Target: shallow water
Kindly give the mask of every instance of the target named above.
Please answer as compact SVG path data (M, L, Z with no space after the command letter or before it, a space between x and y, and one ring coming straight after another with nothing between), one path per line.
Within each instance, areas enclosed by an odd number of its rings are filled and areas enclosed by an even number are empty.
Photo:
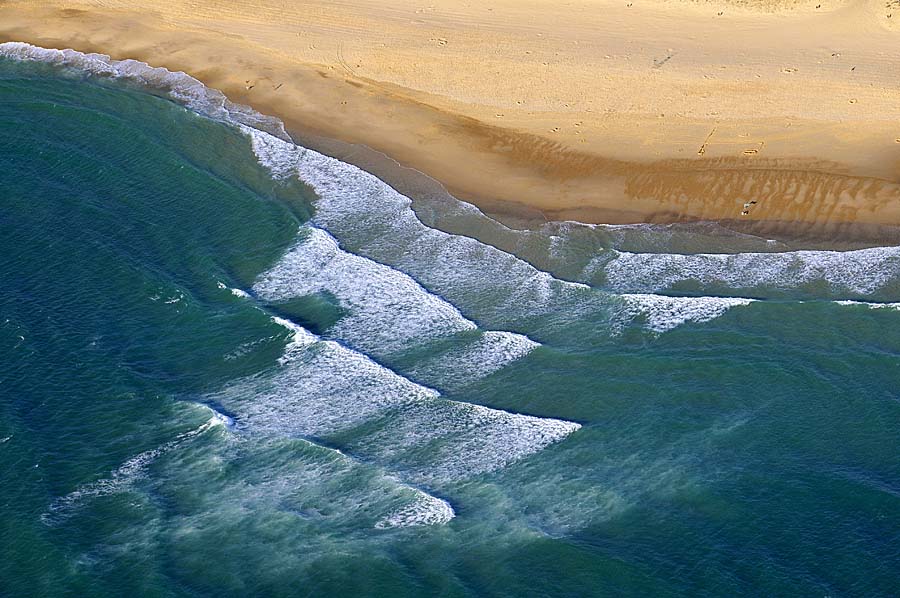
M892 595L900 583L900 468L895 449L900 413L900 254L895 247L842 252L791 252L765 239L688 227L606 227L553 222L532 230L510 229L462 202L412 202L365 172L290 143L279 123L234 106L180 75L6 45L1 53L45 62L0 60L0 460L0 593L7 595L506 595Z

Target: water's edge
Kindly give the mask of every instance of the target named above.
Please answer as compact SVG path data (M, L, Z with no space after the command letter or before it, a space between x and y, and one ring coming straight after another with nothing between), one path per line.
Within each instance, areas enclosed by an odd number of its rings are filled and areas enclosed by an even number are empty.
M85 53L70 49L44 48L23 42L0 42L0 58L38 62L72 69L83 74L120 81L139 86L145 91L168 99L202 116L233 125L242 125L265 132L303 148L307 148L356 167L377 177L402 194L413 200L412 208L418 212L424 199L430 202L450 201L473 205L452 195L439 181L413 168L403 165L384 153L365 146L317 136L301 131L288 131L280 118L260 113L250 106L231 101L221 91L209 87L191 75L181 71L171 71L164 67L154 67L134 59L116 60L105 54ZM720 235L753 236L762 239L773 239L785 244L787 249L823 249L846 250L885 245L900 245L900 228L846 223L826 229L811 225L787 222L691 221L681 223L661 224L601 225L612 229L640 226L658 230L701 228L706 231L714 228ZM477 209L503 226L522 230L533 229L545 224L562 224L549 221L540 210L518 203L497 200L486 203L480 201Z

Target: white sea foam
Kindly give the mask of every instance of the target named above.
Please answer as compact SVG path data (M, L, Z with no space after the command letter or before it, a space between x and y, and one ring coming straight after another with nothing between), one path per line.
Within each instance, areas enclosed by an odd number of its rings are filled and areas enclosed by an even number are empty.
M425 432L433 421L430 414L441 414L442 423L451 423L456 412L461 420L456 429L467 434L459 438L470 448L460 453L478 457L468 471L483 472L534 452L574 431L579 425L510 414L496 410L439 399L438 393L398 376L362 355L333 342L322 340L286 320L275 319L294 333L268 393L254 393L239 402L237 429L278 429L280 433L320 435L345 431L356 425L374 422L377 415L405 408L413 418L405 423L408 430ZM257 154L263 156L258 140L288 140L280 123L235 104L185 74L152 68L135 61L112 61L106 56L68 51L46 50L23 44L3 44L0 53L4 56L74 67L94 75L131 80L167 93L171 98L206 116L248 126L254 138ZM534 280L523 287L520 279L508 284L508 305L538 301L544 306L551 294L547 287L554 283L549 275L530 269L510 255L482 246L473 240L432 231L441 238L462 240L464 252L486 251L500 257L481 274L500 280L510 267L522 269ZM425 291L407 276L391 270L392 279L437 310L443 319L431 319L414 305L406 304L425 319L412 321L444 331L443 325L455 332L470 330L475 326L448 303ZM168 444L132 458L109 478L82 488L79 494L59 500L59 509L78 500L77 496L100 495L128 486L153 459L176 444ZM383 520L385 526L447 521L453 512L447 503L420 493L411 505L394 512ZM376 294L345 287L334 278L323 284L320 276L319 289L342 291L344 301L356 300L356 310L378 316ZM526 338L498 333L485 337L494 341L515 339L520 349L508 349L488 360L495 364L524 353L523 347L534 346ZM291 158L310 153L285 142L265 160L277 176L280 167L277 160L285 156ZM380 181L349 166L316 154L310 156L337 168L333 175L342 176L341 168L378 185ZM450 263L456 248L447 247L442 256L449 261L443 267L444 273L456 271L463 263ZM472 270L455 272L455 279L441 279L446 284L463 280ZM298 173L296 159L291 159L285 175ZM354 266L355 259L346 254L340 264ZM457 461L452 470L467 471L466 464ZM408 200L394 193L403 203L409 219ZM439 259L442 255L433 253L423 259ZM504 431L490 429L496 422ZM484 440L479 440L478 428L482 428ZM275 136L264 134L254 129L264 129ZM257 376L249 385L262 383ZM429 232L418 222L419 231ZM381 423L389 425L392 417Z
M228 429L232 429L234 426L234 420L230 417L217 411L213 410L214 412L212 418L214 421L214 423L220 424L224 426Z
M844 306L858 306L865 307L869 309L887 309L900 311L900 302L885 303L869 302L850 300L838 300L833 303Z
M252 381L249 386L232 387L222 402L231 400L238 415L238 428L249 426L261 431L305 437L325 437L350 428L408 404L437 397L437 392L420 386L385 369L367 358L332 341L320 341L313 345L292 347L281 360L284 366L270 381L258 386ZM234 395L247 400L240 403L233 402Z
M417 482L432 485L461 480L496 471L537 452L563 439L581 427L577 423L516 414L472 404L441 400L420 403L404 410L399 418L384 422L380 430L367 434L362 445L382 462L402 471Z
M687 322L701 323L710 321L722 315L733 307L749 305L754 299L727 297L673 297L649 294L622 294L625 307L618 318L620 327L637 317L642 316L646 319L645 328L658 333L665 332Z
M800 251L777 253L704 254L618 253L616 258L605 265L608 287L618 291L657 291L671 288L674 284L686 281L695 281L702 285L716 285L734 289L768 288L783 289L795 289L802 285L822 281L835 291L864 295L874 293L892 281L900 280L900 247L879 247L852 251Z
M277 176L299 176L317 192L316 222L370 260L328 246L328 235L319 235L320 248L331 254L328 266L338 266L333 272L315 271L310 256L298 256L309 279L282 278L301 292L329 291L350 307L351 316L339 322L337 331L349 338L366 339L349 326L369 316L384 330L392 328L392 336L377 340L402 344L420 335L433 337L473 330L474 325L453 306L459 304L493 326L513 326L524 316L597 311L609 302L609 297L582 284L562 281L507 252L470 238L426 227L410 208L410 200L367 172L289 143L280 123L232 103L187 75L155 69L134 61L113 62L104 56L5 44L0 46L2 55L72 66L98 75L128 79L163 90L173 98L204 115L243 125L260 160ZM356 352L316 336L286 320L275 319L294 333L275 375L255 377L222 393L238 415L236 428L277 434L321 437L351 446L354 453L382 462L401 475L436 484L493 471L557 442L581 427L575 423L516 414L441 398L436 391L411 382ZM451 352L461 371L489 373L537 346L521 334L487 331L477 341ZM382 520L382 526L446 521L453 515L449 504L434 497L420 495ZM134 457L107 480L82 489L86 495L98 495L123 485L160 453L152 451ZM660 324L659 313L674 314L683 321L706 321L722 312L668 308L668 313L653 301L631 301L650 314L648 321L657 330L672 327ZM347 278L354 274L372 276L374 271L388 278L374 280L376 291L348 286ZM400 288L423 300L431 312L400 298L394 303L397 280Z
M284 353L279 360L279 364L283 364L290 360L293 355L307 346L319 341L318 337L308 331L302 327L286 319L273 316L272 319L275 323L284 327L291 331L293 336L291 341L285 348Z
M431 483L445 482L492 471L532 454L562 439L580 427L575 423L510 413L481 406L442 399L437 391L417 384L374 362L364 355L332 341L309 342L317 337L297 326L283 321L302 341L286 352L281 367L269 377L254 377L227 388L215 398L237 414L236 429L266 435L316 438L349 446L352 452L419 481Z
M459 346L455 346L449 350L417 364L411 371L413 377L428 382L434 380L444 388L456 388L478 379L485 377L501 369L510 363L527 355L540 344L520 334L498 331L486 331L476 340Z
M367 352L382 355L465 330L474 330L477 326L461 314L455 307L424 289L406 274L359 256L341 250L336 240L326 232L314 227L304 227L302 240L284 255L274 267L260 277L253 290L262 300L277 301L326 291L337 297L348 313L329 330L329 335L346 341Z
M352 534L365 525L381 529L414 526L441 525L456 516L449 503L403 481L370 462L362 462L336 448L324 446L306 439L284 439L266 438L264 442L238 443L242 462L249 467L240 479L230 482L219 476L212 482L210 490L220 495L209 500L241 512L242 521L261 511L271 510L298 516L304 521L293 524L318 526L324 524L331 532L342 527ZM217 462L220 455L212 454Z
M337 439L370 464L377 464L416 482L438 483L451 481L494 470L539 451L581 427L574 423L513 414L481 406L442 399L437 391L418 385L371 361L364 355L330 341L324 341L285 319L274 320L292 331L297 339L285 353L282 367L269 379L253 378L230 388L216 398L238 414L236 426L239 431L273 437L294 436L324 439L331 444ZM418 491L408 503L385 516L376 525L380 528L444 523L454 516L452 507L445 501Z
M355 167L307 149L303 149L261 131L243 127L259 160L277 177L298 176L315 190L317 196L315 221L343 242L351 243L354 252L407 273L433 292L487 320L490 326L505 326L513 323L523 314L539 315L564 306L578 311L590 306L585 296L591 293L586 285L559 280L511 254L466 236L455 235L425 226L411 208L411 200L374 176Z
M165 93L174 100L205 116L242 126L245 133L251 135L256 156L278 176L299 175L314 187L320 196L317 218L339 237L351 231L357 237L369 230L369 243L360 242L361 247L379 262L397 264L380 258L376 253L400 258L415 254L427 256L423 261L434 271L428 280L404 268L422 282L459 305L463 305L442 289L466 281L509 281L500 291L484 301L492 303L514 294L522 306L534 308L557 296L560 288L548 289L547 274L534 269L515 257L467 238L426 228L409 208L409 199L362 170L292 144L280 121L229 101L221 92L210 88L185 73L156 68L135 60L115 61L102 54L86 54L71 50L46 49L19 42L0 43L0 57L68 66L96 76L133 81ZM625 292L649 292L663 290L680 281L695 280L703 284L721 284L738 290L762 285L788 289L821 279L836 289L868 295L899 276L900 248L888 247L847 252L805 251L782 253L704 254L689 255L617 253L618 257L606 266L610 288ZM480 245L486 253L473 263L459 257ZM647 224L603 228L649 228ZM379 239L385 226L395 234ZM412 241L425 236L418 252ZM552 278L551 286L566 284Z
M223 290L227 289L234 296L241 298L248 298L251 296L246 292L237 288L230 288L224 283L220 281L217 284L217 288Z
M326 291L336 297L346 312L328 331L328 336L341 340L371 355L382 356L477 328L475 323L463 316L452 304L429 292L403 272L342 250L335 238L317 227L303 226L301 240L279 260L275 266L258 278L253 291L264 300L278 301ZM443 365L433 364L431 371L436 372L443 368L474 378L485 376L526 355L539 344L521 335L507 332L487 331L448 355Z
M254 153L278 177L298 176L313 186L319 196L316 219L332 232L352 237L363 254L408 272L455 303L470 306L480 316L492 319L495 325L514 325L523 314L541 315L553 310L578 312L595 311L603 301L584 285L559 280L508 253L465 236L453 235L424 226L410 208L411 201L372 175L352 166L291 143L279 120L256 113L248 107L232 103L222 94L186 74L153 67L134 60L114 61L103 55L40 48L26 44L11 42L0 45L0 55L21 60L30 60L72 67L93 75L130 80L166 93L173 99L206 116L236 124L251 137Z
M216 426L231 427L232 419L210 408L213 413L209 420L195 429L180 434L170 441L156 448L142 452L127 460L107 477L82 485L72 492L53 500L47 510L41 517L42 522L48 525L59 523L69 517L85 500L114 494L130 490L137 481L145 477L148 466L159 457Z
M377 496L359 496L354 492L348 493L346 489L349 484L341 484L339 478L343 475L352 476L354 480L350 486L359 487L361 470L379 469L371 463L363 463L345 454L340 449L319 445L304 439L304 442L320 451L326 451L337 459L329 459L323 468L321 463L312 473L309 466L304 467L301 480L294 475L289 475L277 485L283 488L286 484L293 491L299 483L309 485L311 472L317 479L317 485L329 485L337 478L342 491L338 493L338 499L347 511L351 511L360 509L354 503L365 505L365 511L385 512L374 524L375 528L382 529L439 525L445 524L455 517L455 512L449 502L403 482L393 475L382 471L378 477L375 487L367 490ZM329 504L335 504L334 499L329 496Z
M167 95L184 106L207 117L230 123L237 123L267 131L283 139L289 139L280 120L276 118L263 115L249 107L232 102L219 91L205 86L202 82L182 72L173 72L161 67L155 68L136 60L112 60L109 56L93 53L83 53L68 49L63 50L43 48L20 42L8 42L0 44L0 56L16 60L37 62L72 68L89 75L132 82Z
M455 515L454 511L448 502L416 489L415 496L409 503L387 515L376 523L375 527L380 529L398 527L406 527L444 524L451 520Z

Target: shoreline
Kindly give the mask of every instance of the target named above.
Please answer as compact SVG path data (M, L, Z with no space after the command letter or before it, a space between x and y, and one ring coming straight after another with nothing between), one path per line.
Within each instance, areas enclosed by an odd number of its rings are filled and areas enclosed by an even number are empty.
M900 245L900 226L856 223L851 222L823 224L758 220L749 222L737 220L697 220L649 223L643 222L613 224L602 222L587 222L569 219L578 224L621 226L645 225L650 226L707 226L711 224L739 235L749 235L764 239L769 238L789 245L787 250L854 250L879 246ZM292 139L301 146L353 165L372 174L412 200L415 209L416 200L442 198L460 201L440 183L426 174L401 164L386 154L365 146L288 130ZM512 202L482 200L477 202L470 202L491 218L511 228L532 228L548 222L566 222L549 219L544 212L529 206Z
M790 120L797 148L820 146L843 135L845 141L815 157L734 157L725 152L737 121L718 117L699 157L640 160L627 153L666 151L666 144L651 144L639 130L645 117L633 112L622 121L633 128L632 138L650 148L624 151L613 157L579 150L533 133L489 124L472 117L422 102L421 93L360 77L334 76L327 67L265 54L257 42L169 26L160 15L143 15L139 26L132 11L60 8L89 2L69 1L38 5L20 1L0 7L0 39L107 54L116 59L130 58L188 73L235 101L276 117L307 146L369 170L412 198L421 193L448 193L494 214L525 222L561 220L611 224L700 222L714 221L740 232L817 241L900 242L894 227L900 223L900 143L871 147L872 129L895 129L900 141L900 90L881 95L886 103L898 98L896 106L871 123L824 121L818 129L802 118ZM335 117L327 108L352 103L354 116L345 121L347 110ZM860 150L858 164L834 159L849 150ZM747 216L740 216L741 206L752 197L758 200ZM247 77L256 70L267 74L268 84ZM286 82L272 83L277 66ZM207 60L212 51L224 51L217 61ZM262 56L258 64L237 55ZM38 32L39 14L48 20ZM678 7L680 15L697 9ZM176 33L180 43L168 46ZM756 12L745 18L762 18Z
M57 58L72 50L46 48L25 44L32 51L52 53L50 57L27 58L41 63L72 68L94 77L109 78L177 103L204 116L233 125L240 124L260 129L297 145L352 165L375 176L411 200L413 210L436 201L460 202L440 182L419 171L401 164L386 154L363 145L287 130L279 119L258 112L249 106L233 103L220 91L206 86L190 75L138 62L135 67L126 67L124 75L107 75L108 65L116 68L128 61L118 61L103 54L94 54L101 58L100 68L80 64L88 55L78 52L60 62ZM511 202L494 201L476 206L489 217L513 229L533 229L548 223L617 227L621 226L680 227L684 230L697 226L707 230L711 224L726 235L748 235L761 239L770 238L786 244L781 250L853 250L883 245L900 245L900 226L869 226L852 223L832 224L827 231L819 226L793 222L754 222L699 220L664 223L637 222L630 224L587 223L576 221L550 221L543 212L528 206ZM177 99L185 96L184 83L188 84L187 96L195 98L193 85L203 86L199 105ZM148 72L160 79L156 81L147 80ZM221 114L220 102L224 102L227 114Z

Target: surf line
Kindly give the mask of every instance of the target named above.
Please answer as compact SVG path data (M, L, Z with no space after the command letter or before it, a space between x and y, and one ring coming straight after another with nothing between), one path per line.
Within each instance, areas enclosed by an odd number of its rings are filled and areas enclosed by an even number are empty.
M45 525L51 526L61 523L70 517L86 500L115 494L129 490L136 481L146 476L146 469L159 457L196 438L207 431L220 426L227 428L233 426L233 419L202 403L194 403L212 412L212 416L207 421L196 428L179 434L173 439L153 449L141 452L125 461L108 476L82 485L75 490L52 501L40 518Z

